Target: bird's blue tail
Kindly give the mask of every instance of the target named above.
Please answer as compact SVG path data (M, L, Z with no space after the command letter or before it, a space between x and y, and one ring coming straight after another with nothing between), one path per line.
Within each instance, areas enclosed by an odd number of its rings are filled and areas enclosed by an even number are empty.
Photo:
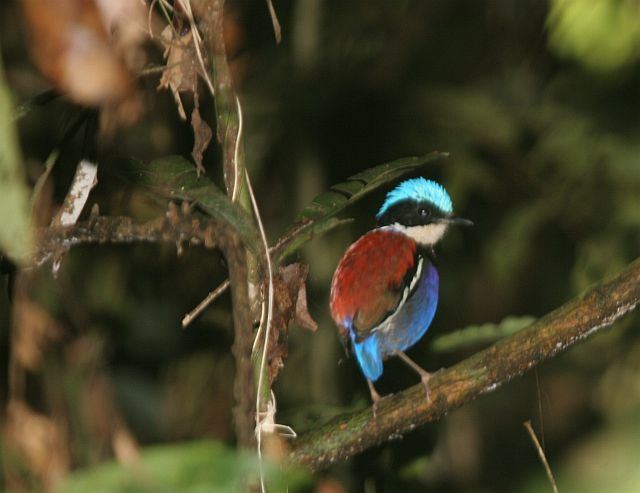
M353 340L353 345L355 354L359 364L365 377L371 381L376 381L381 375L383 371L382 357L377 340L377 335L375 333L360 342L356 342L354 337Z

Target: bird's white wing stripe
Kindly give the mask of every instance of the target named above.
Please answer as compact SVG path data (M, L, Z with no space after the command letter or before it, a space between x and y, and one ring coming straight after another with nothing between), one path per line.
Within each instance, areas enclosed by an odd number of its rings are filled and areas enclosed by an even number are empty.
M381 324L376 327L371 331L372 333L380 330L384 331L388 326L389 328L392 321L396 315L401 309L414 289L422 274L423 264L423 257L419 256L418 264L414 275L408 287L405 287L402 298L401 299L393 314L384 320Z

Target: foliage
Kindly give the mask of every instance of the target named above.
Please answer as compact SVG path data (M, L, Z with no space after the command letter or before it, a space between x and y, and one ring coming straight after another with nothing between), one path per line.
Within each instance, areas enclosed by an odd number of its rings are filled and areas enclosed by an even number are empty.
M637 60L640 55L640 22L637 18L640 4L636 1L598 0L552 0L547 23L550 30L550 47L558 54L575 58L588 68L598 72L609 72L628 66Z
M15 124L13 120L13 107L9 89L6 83L3 64L0 57L0 220L0 249L6 251L10 257L17 261L25 260L31 251L31 237L29 229L30 224L28 194L28 189L25 182L24 170L21 166L21 156Z
M243 209L232 203L230 199L217 188L213 182L205 176L200 177L192 163L180 156L169 156L146 164L135 162L131 163L131 171L136 185L162 196L168 200L178 200L192 202L211 216L233 227L247 245L256 255L259 251L259 235L250 217Z
M199 442L149 447L143 450L139 461L135 461L127 466L120 465L114 462L106 463L88 470L75 472L59 489L59 493L78 493L90 491L98 493L121 493L168 492L202 493L213 491L223 493L234 493L240 491L248 484L257 480L257 462L254 454L240 453L218 442L203 441ZM284 471L270 463L266 468L266 482L275 491L298 491L307 481L303 472L292 470Z

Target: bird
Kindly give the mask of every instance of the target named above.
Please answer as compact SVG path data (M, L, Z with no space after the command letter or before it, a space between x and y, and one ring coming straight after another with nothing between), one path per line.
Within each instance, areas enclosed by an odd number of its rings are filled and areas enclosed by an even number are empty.
M427 400L430 400L428 381L431 375L406 355L405 351L419 341L430 327L438 305L439 275L436 268L434 248L452 225L473 225L471 221L454 215L452 200L443 186L432 180L419 177L403 181L389 192L376 215L377 227L362 236L348 248L338 263L332 279L330 295L330 311L344 346L351 349L367 382L373 404L374 416L381 397L373 385L383 374L383 361L395 355L418 373L424 386Z

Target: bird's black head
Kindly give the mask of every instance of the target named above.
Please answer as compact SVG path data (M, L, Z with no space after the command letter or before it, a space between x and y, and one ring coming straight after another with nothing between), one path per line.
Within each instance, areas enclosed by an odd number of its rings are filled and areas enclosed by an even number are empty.
M441 239L449 226L453 224L470 225L471 221L465 219L454 217L451 199L445 189L437 183L423 178L417 178L404 181L389 193L376 217L380 226L392 226L410 236L423 245L433 245Z
M439 222L448 218L448 214L429 202L423 201L416 201L412 199L407 199L395 203L386 209L382 214L377 216L377 221L379 226L398 224L406 227L421 226Z

